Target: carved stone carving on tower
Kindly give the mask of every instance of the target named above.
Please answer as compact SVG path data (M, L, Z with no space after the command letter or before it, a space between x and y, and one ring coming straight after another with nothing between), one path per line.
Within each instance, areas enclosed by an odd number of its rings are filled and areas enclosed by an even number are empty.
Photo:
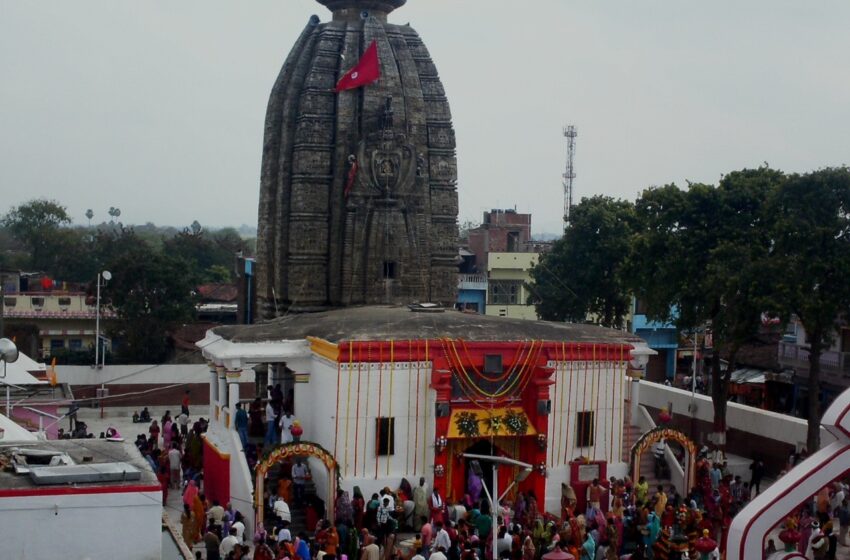
M272 89L267 110L262 164L257 249L257 294L260 313L267 318L289 311L306 311L346 305L423 302L454 303L456 292L457 220L457 170L454 134L448 102L432 59L417 33L410 26L387 23L387 15L407 0L317 0L333 11L332 21L323 23L314 15L294 45ZM381 67L381 80L364 88L334 93L335 82L356 62L373 39L377 44Z

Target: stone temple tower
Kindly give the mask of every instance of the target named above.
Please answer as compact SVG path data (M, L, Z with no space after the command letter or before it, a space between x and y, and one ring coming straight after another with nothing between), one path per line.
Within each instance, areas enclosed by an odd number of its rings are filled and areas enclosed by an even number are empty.
M447 98L433 61L418 34L410 26L387 23L388 15L407 0L317 0L332 11L332 21L323 23L313 15L290 53L272 89L266 115L260 195L256 277L259 315L269 318L287 311L308 311L348 305L425 302L451 304L455 301L458 209L455 137ZM382 77L371 85L339 93L333 91L337 80L358 61L373 39L377 44Z

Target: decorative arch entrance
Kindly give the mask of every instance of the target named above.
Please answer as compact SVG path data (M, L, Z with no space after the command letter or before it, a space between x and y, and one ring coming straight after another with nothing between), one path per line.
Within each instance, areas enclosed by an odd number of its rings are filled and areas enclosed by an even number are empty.
M632 447L630 455L632 478L636 483L640 475L640 466L642 454L651 448L657 442L663 440L671 440L677 442L685 449L687 457L685 462L684 477L685 488L681 490L685 496L695 484L695 474L696 446L692 440L681 431L671 428L659 426L643 434Z
M328 471L326 516L333 516L336 494L339 487L339 466L331 453L318 444L310 442L293 442L278 446L272 449L261 462L257 464L255 474L254 506L255 510L255 526L259 526L264 517L264 505L263 501L265 478L272 467L288 459L307 458L313 457L321 461Z

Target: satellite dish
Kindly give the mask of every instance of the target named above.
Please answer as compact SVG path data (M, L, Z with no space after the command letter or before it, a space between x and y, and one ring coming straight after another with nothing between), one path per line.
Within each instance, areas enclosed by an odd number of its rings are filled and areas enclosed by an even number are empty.
M107 281L111 280L112 276L111 272L107 271L103 271L101 274L102 278Z
M7 363L12 363L18 360L19 354L18 350L14 342L7 338L2 338L0 341L0 360L1 360Z

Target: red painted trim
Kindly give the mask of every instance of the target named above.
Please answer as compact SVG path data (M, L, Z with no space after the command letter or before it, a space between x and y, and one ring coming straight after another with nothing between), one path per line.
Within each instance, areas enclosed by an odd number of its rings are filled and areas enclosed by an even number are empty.
M590 360L616 362L621 360L634 347L629 343L601 343L595 344L546 341L540 342L541 355L545 361L581 361ZM477 362L480 358L483 364L483 354L487 352L505 352L516 353L519 348L527 343L527 341L499 342L468 342L464 343ZM344 341L339 344L339 355L338 360L345 360L350 353L356 350L360 351L375 344L381 349L383 344L389 344L390 341ZM395 349L394 362L420 361L427 360L428 353L417 346ZM380 356L373 356L368 352L367 362L375 362L380 360ZM428 343L439 348L443 341L425 339Z
M4 498L32 496L86 495L103 494L141 493L139 492L162 492L162 487L158 484L154 485L105 486L81 487L43 487L20 489L0 489L0 498Z

